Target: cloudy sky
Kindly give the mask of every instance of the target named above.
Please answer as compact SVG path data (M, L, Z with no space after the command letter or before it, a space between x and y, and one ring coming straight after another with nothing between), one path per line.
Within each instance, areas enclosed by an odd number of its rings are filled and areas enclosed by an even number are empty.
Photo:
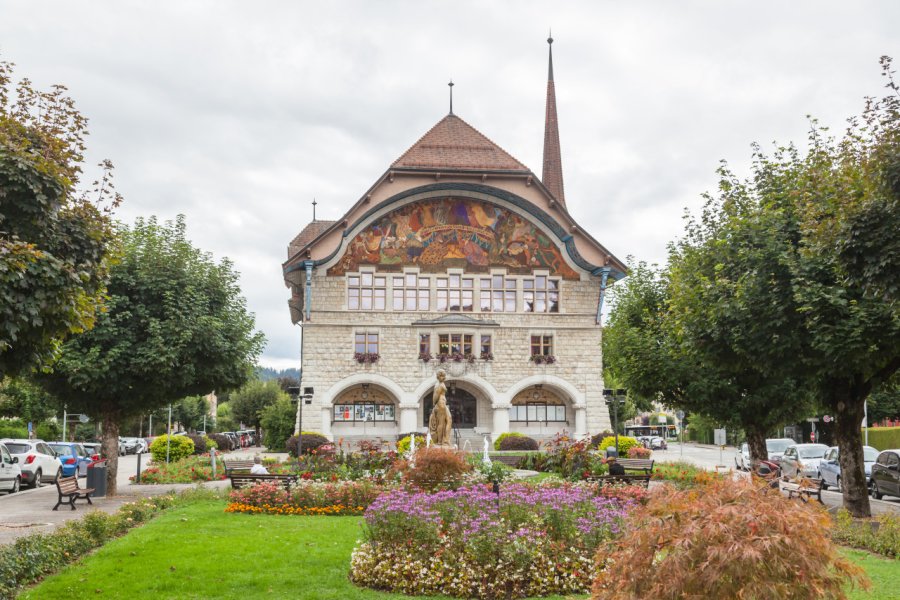
M117 217L130 223L136 216L187 217L189 235L197 246L235 262L248 303L269 343L260 362L278 368L298 366L300 329L290 324L280 267L289 241L311 218L311 200L317 198L319 218L337 219L389 165L447 112L447 81L453 77L455 112L538 173L541 169L548 28L553 30L555 71L567 202L573 216L616 255L663 263L667 243L682 232L684 210L698 210L703 192L715 190L718 161L725 159L740 173L746 173L752 142L804 142L811 114L838 132L847 117L860 112L864 96L883 91L877 58L885 53L900 58L900 2L755 1L557 2L516 1L242 2L69 0L62 2L0 1L0 56L41 87L64 83L91 124L89 162L111 158L124 202Z

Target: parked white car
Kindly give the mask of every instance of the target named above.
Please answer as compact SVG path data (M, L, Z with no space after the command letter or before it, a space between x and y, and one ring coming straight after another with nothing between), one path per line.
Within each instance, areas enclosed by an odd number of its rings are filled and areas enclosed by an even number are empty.
M750 459L749 446L746 442L741 444L735 455L735 466L737 470L749 470L751 462Z
M11 456L10 452L2 442L0 442L0 490L8 491L10 494L18 492L20 488L22 476L21 475L21 470L18 464L18 459Z
M62 475L62 465L55 453L43 440L11 439L2 440L12 457L17 458L21 473L21 482L32 487L39 487L46 482L54 482Z

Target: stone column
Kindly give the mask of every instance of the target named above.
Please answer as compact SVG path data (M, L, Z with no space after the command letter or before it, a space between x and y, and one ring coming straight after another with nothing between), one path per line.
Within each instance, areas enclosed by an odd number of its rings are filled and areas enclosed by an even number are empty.
M400 413L400 433L407 433L419 430L418 423L418 403L413 404L407 403L402 403L399 405Z
M587 428L587 411L585 405L574 405L575 415L575 429L574 434L576 438L583 437L588 433Z
M492 440L496 440L501 434L509 432L509 411L510 405L506 404L492 406L493 410L493 417Z
M331 429L332 417L332 406L323 406L321 410L321 434L333 442L333 437Z

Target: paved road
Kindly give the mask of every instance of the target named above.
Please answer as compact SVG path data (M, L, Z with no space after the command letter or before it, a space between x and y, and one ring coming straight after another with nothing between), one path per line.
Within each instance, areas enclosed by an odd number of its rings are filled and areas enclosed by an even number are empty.
M655 450L652 457L658 461L684 460L703 468L716 471L716 465L724 465L726 469L734 469L736 448L726 446L721 455L724 460L720 460L719 447L686 443L682 447L677 443L669 443L669 449L665 451ZM886 497L882 501L870 499L872 514L893 513L900 513L900 498L892 497ZM827 490L822 493L823 502L831 509L836 509L842 506L842 494ZM747 477L748 473L740 472L735 472L735 477Z

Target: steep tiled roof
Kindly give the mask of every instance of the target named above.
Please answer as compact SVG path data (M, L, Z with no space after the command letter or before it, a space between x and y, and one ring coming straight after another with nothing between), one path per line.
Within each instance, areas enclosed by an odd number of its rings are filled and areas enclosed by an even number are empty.
M316 220L309 223L290 243L288 247L288 258L291 258L295 253L303 248L337 221Z
M455 115L449 114L440 121L399 158L392 164L392 168L451 169L519 171L526 172L530 171L525 166L473 127Z

